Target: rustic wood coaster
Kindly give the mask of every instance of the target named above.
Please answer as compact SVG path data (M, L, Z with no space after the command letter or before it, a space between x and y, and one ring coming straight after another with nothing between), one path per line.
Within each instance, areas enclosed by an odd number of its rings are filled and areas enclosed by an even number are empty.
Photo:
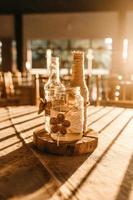
M96 148L98 144L98 135L94 130L90 129L85 133L81 139L75 142L65 143L60 142L58 147L57 145L57 141L54 141L51 137L45 130L46 129L40 129L42 130L37 130L33 132L33 141L35 145L36 145L39 150L44 151L48 153L60 155L78 155L82 154L89 153L93 152Z

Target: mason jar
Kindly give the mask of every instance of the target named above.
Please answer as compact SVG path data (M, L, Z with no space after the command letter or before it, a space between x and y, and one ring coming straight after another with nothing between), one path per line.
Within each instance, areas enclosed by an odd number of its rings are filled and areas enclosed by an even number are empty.
M80 94L80 87L68 87L70 88L66 88L65 93L64 91L56 96L53 97L51 102L50 117L48 122L47 120L47 125L50 134L57 134L61 136L63 136L67 135L69 139L69 134L74 136L74 134L76 134L75 137L78 134L82 137L84 125L84 102L83 98Z

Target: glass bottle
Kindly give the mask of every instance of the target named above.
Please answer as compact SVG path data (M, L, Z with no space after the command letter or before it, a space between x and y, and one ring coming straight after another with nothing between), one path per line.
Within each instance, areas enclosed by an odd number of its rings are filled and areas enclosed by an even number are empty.
M50 115L50 119L49 124L51 136L54 140L66 142L70 141L69 142L78 140L82 138L84 125L84 100L80 93L80 87L69 87L67 88L66 88L64 101L61 102L63 103L58 106L59 105L54 104L51 109Z
M45 128L49 133L50 131L49 123L50 117L50 112L51 108L54 104L59 105L64 97L65 88L63 84L60 82L59 71L59 57L51 57L51 63L49 67L49 78L47 82L44 87L44 96L46 104L45 109Z
M84 131L87 131L87 109L89 102L89 93L88 88L85 81L84 63L84 52L80 51L75 51L73 52L73 56L72 73L71 86L78 86L80 87L81 95L83 96L84 100Z
M84 100L80 93L80 87L70 87L66 89L66 100L67 110L68 110L65 115L66 115L66 119L70 121L71 125L69 129L68 127L68 134L69 132L72 133L81 133L79 134L83 133L83 129L84 115Z

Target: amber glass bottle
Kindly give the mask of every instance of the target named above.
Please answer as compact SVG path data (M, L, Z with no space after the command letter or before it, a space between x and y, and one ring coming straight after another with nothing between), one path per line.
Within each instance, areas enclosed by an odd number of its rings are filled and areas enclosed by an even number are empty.
M85 78L84 63L84 52L80 51L75 51L73 52L73 56L72 73L71 86L75 86L74 87L78 86L80 87L81 95L83 96L84 100L84 131L88 130L87 129L87 113L89 101L89 93L88 88L86 84Z

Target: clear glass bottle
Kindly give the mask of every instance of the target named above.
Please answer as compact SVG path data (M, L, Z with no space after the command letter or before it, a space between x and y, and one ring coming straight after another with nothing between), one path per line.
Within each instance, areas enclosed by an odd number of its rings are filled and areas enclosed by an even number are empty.
M49 133L50 131L49 122L50 118L50 114L51 108L54 104L59 105L64 97L65 88L63 84L60 82L59 71L59 57L51 57L51 63L49 67L49 78L47 82L44 87L44 96L46 104L45 109L45 128Z

